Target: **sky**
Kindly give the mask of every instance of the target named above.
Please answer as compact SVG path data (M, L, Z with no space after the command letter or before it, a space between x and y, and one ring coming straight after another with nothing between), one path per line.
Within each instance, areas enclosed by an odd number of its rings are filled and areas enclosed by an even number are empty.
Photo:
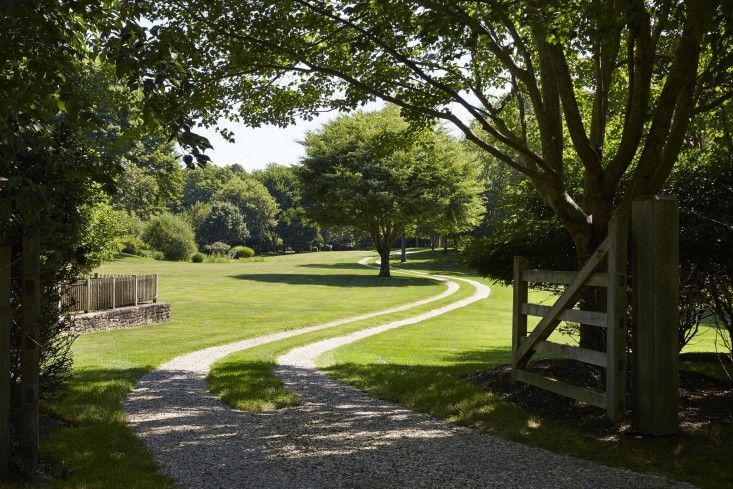
M209 139L214 149L205 151L214 164L222 166L237 163L242 164L247 171L264 168L269 163L273 162L281 164L290 165L297 163L304 154L304 147L297 142L303 139L308 130L317 130L325 123L337 117L339 113L325 113L310 121L300 120L294 125L283 128L272 126L265 126L257 128L248 127L242 124L225 121L220 121L220 125L227 128L234 134L235 142L231 144L225 140L213 129L199 128L198 132Z
M213 129L199 128L197 132L208 138L213 148L205 152L215 164L221 166L239 163L248 171L265 168L271 162L287 165L297 164L305 152L304 147L297 142L303 139L308 130L317 130L327 122L339 116L339 112L326 112L309 121L299 120L293 125L283 128L272 126L264 126L257 128L248 127L242 124L225 121L219 121L220 127L226 128L234 134L235 142L231 144L225 140ZM470 117L459 107L451 105L452 111L465 122L470 121ZM366 105L365 110L376 110L383 106L383 102L375 102ZM448 125L447 129L457 137L460 133L455 127Z

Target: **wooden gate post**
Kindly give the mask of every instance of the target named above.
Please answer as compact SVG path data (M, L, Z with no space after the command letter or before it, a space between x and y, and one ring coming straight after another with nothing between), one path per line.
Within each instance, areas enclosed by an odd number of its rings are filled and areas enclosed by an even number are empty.
M11 319L10 309L11 273L10 220L11 208L11 201L3 195L0 199L0 480L7 480L9 475L9 464L10 448L9 444L10 382L10 341ZM0 178L0 191L4 191L8 181Z
M527 315L521 312L521 305L528 302L528 283L522 279L522 272L528 268L528 262L525 258L519 257L514 257L513 294L512 356L511 360L512 364L511 375L511 379L513 384L517 382L517 368L525 366L526 361L518 363L517 353L522 341L527 338Z
M39 442L39 385L40 363L40 335L39 322L40 300L40 237L38 215L30 210L24 217L22 247L22 304L23 314L22 318L21 367L21 419L19 436L20 440L21 470L27 475L31 475L37 467Z
M609 227L609 235L611 239L607 262L608 281L607 288L607 338L606 399L606 406L607 414L612 421L617 422L624 418L626 411L626 385L627 323L626 319L627 305L627 266L628 218L622 214L618 214L612 218Z
M679 211L677 201L669 197L650 196L641 198L632 202L632 258L634 335L633 340L633 407L632 424L635 430L648 435L666 435L675 433L678 428L678 330L679 258Z

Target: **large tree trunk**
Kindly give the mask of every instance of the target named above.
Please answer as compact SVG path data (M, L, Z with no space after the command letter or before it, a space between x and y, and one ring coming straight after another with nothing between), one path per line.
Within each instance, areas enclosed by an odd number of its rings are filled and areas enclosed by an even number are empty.
M586 195L596 195L586 200L585 207L587 214L592 216L592 221L581 234L577 231L571 235L575 244L578 267L579 270L595 251L608 234L608 226L612 212L612 205L610 199L606 199L595 193L591 185L586 185ZM580 347L604 352L606 348L606 333L604 329L592 325L580 324ZM606 311L606 292L605 288L591 287L581 298L579 302L581 309L601 312Z
M381 247L378 251L380 256L380 268L379 277L391 277L390 268L390 250L389 245L385 247Z

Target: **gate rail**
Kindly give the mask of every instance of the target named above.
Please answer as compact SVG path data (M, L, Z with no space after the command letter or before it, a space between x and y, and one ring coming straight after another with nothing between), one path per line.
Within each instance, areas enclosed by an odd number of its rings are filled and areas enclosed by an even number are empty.
M579 271L558 271L529 269L527 259L514 257L514 278L512 348L512 381L526 383L571 398L606 409L607 415L614 421L622 420L626 409L626 327L627 249L628 221L625 216L617 215L611 221L607 237ZM528 360L538 351L606 368L606 381L605 392L579 387L526 370ZM561 321L569 321L606 329L607 347L605 352L551 342L547 340ZM529 282L537 282L563 284L568 285L552 306L528 303ZM607 311L603 312L582 310L573 308L589 287L606 287ZM543 317L538 325L528 334L527 316ZM605 264L605 271L596 271Z

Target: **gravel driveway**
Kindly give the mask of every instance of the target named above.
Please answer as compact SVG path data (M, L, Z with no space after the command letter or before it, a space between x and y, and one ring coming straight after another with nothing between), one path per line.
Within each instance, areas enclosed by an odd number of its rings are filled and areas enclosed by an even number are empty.
M456 278L470 283L476 291L470 297L402 321L397 321L297 348L278 358L277 372L288 388L300 395L303 404L273 412L253 413L231 410L206 390L205 377L212 363L230 353L299 334L357 320L352 318L317 326L267 335L178 357L142 377L124 403L128 423L144 441L163 470L186 488L471 488L487 487L578 488L584 487L605 488L632 487L647 488L692 487L684 484L592 463L507 441L416 413L389 402L377 400L321 374L314 366L315 357L328 350L388 330L427 319L487 297L489 288L477 282ZM458 286L451 279L443 296ZM415 303L400 307L416 307Z

